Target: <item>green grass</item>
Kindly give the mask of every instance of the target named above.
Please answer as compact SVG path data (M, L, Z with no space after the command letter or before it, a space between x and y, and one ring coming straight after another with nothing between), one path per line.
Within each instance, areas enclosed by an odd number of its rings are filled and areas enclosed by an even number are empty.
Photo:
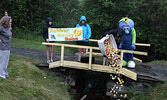
M46 50L46 46L42 45L42 41L37 41L22 39L16 38L12 38L12 45L11 43L12 46L21 47L33 49L40 50Z
M41 41L29 40L17 38L12 38L12 44L11 45L13 46L26 48L40 50L45 51L46 50L46 46L42 45L43 40L41 37ZM77 49L76 48L72 48L66 47L65 49L65 53L69 53L73 54L77 52ZM55 46L55 52L60 52L61 50L61 49L59 46ZM70 44L74 44L74 42L60 42L58 43Z
M160 64L167 65L167 61L163 60L156 60L154 61L148 62L148 64Z
M42 71L32 64L39 61L36 61L36 60L20 56L12 55L10 57L10 61L8 67L9 78L6 79L8 80L0 79L0 100L70 100L69 93L68 95L67 89L68 87L64 85L60 85L59 82L58 78L54 77L48 76ZM44 78L45 77L47 78Z
M132 98L130 99L133 100L167 100L167 81L166 81L162 84L158 83L160 84L158 84L154 87L152 87L147 91L143 93L136 95Z

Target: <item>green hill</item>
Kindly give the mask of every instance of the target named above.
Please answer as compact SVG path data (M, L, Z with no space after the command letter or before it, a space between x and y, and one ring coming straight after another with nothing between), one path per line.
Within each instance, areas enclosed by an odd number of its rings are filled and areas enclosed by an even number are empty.
M38 62L36 60L20 56L12 55L10 57L10 61L8 67L9 78L5 79L7 80L1 79L0 80L0 100L70 100L69 94L68 94L67 90L67 86L61 85L60 86L58 78L54 77L48 76L34 65L33 64L34 62Z

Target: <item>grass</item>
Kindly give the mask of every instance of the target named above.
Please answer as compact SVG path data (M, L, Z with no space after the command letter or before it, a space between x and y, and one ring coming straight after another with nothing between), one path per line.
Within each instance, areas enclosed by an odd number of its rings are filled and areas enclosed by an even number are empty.
M167 81L166 81L162 84L160 83L158 84L154 87L152 87L147 91L143 93L136 95L132 98L130 99L133 100L167 100Z
M22 39L16 38L12 38L12 45L11 43L12 46L21 47L33 49L40 50L46 50L46 46L42 45L42 41L37 41Z
M46 46L42 45L43 40L41 37L41 41L29 40L17 38L12 38L12 44L11 45L13 46L26 48L40 50L45 51L46 50ZM67 47L65 50L65 53L69 53L74 54L78 51L77 50L76 48L71 48ZM57 46L55 46L55 52L60 52L61 50L61 48ZM72 42L58 42L60 43L71 44L75 42L70 43Z
M148 64L160 64L167 65L167 61L163 60L156 60L154 61L148 62Z
M32 59L20 56L12 55L10 57L10 61L8 67L9 78L6 79L8 80L0 79L0 100L70 100L69 94L68 94L67 90L67 86L61 85L60 86L58 78L48 76L42 71L32 64L39 61Z

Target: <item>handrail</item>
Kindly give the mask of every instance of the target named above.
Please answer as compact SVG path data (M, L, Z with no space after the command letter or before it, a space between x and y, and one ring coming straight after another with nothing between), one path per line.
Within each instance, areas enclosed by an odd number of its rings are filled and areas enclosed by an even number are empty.
M140 46L152 46L149 44L139 43L135 43L135 45ZM100 40L94 39L89 39L89 41L94 42L98 42Z
M63 45L65 47L80 48L88 49L92 48L92 50L101 50L97 47L85 46L78 45L68 44L54 43L52 43L42 42L43 45L49 45L62 46ZM131 53L141 55L145 55L146 56L149 54L146 52L135 51L127 50L120 50L119 48L118 52L124 51L122 52L127 53Z

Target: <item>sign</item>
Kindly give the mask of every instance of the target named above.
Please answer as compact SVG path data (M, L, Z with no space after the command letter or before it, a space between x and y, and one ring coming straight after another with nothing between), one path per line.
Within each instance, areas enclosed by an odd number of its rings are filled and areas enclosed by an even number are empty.
M49 38L49 41L76 41L83 40L82 29L82 27L78 28L49 28L48 31L49 35L48 33L49 37L48 35Z

